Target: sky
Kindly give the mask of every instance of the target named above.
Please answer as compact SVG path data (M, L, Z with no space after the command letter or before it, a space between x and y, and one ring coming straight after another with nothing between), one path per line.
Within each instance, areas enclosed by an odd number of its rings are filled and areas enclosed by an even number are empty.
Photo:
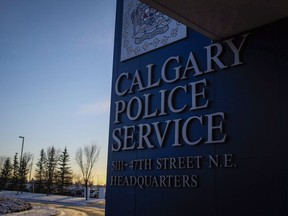
M0 156L7 156L12 158L16 152L20 155L22 139L18 136L25 136L24 148L23 152L31 152L34 156L34 163L38 160L41 149L47 150L50 146L63 150L66 145L74 172L78 172L74 158L76 149L95 142L101 149L101 153L95 167L96 173L94 182L105 183L106 173L109 124L111 85L115 22L116 0L0 0Z

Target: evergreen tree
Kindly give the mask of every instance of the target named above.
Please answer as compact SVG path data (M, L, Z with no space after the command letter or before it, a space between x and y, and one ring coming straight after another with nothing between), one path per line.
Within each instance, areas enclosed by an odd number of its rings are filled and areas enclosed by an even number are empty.
M37 163L36 164L36 172L35 176L36 184L36 188L35 188L37 192L44 192L44 186L46 169L46 154L44 150L45 149L41 149L40 153L40 157Z
M32 160L33 156L34 155L30 152L25 152L23 155L22 159L20 163L19 173L20 181L20 187L21 195L24 188L25 190L25 186L28 180L28 176L29 170L28 165L31 160Z
M10 158L7 158L4 162L4 163L1 170L1 180L0 189L4 189L6 188L6 184L11 180L12 174L12 170L13 168Z
M19 173L20 181L20 188L21 194L24 188L24 186L27 181L27 175L29 171L29 169L27 169L27 167L29 160L28 162L27 158L23 157L20 163Z
M69 166L70 158L66 147L65 146L64 150L59 157L58 167L59 167L57 171L57 180L61 195L62 194L64 194L64 188L72 184L72 175L73 175L71 167Z
M46 165L47 179L47 195L48 197L50 193L51 195L51 190L54 182L55 174L57 166L58 160L58 153L54 147L54 146L50 147L49 147L47 151L47 161Z
M19 182L18 183L19 179L19 166L18 157L18 153L15 153L13 161L12 179L12 188L13 190L17 190L17 186Z

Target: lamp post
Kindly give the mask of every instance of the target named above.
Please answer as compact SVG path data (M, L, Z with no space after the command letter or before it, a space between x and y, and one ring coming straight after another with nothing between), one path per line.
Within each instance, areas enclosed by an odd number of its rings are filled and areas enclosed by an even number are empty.
M20 156L20 164L19 169L21 172L22 168L21 170L22 166L21 168L22 164L22 158L24 143L24 136L19 136L20 139L22 139L22 144ZM18 190L17 195L19 192L19 181L21 177L22 176L19 176L18 181ZM22 185L21 187L21 195L22 193Z
M22 144L20 158L20 166L21 166L22 157L24 144L24 136L20 136L18 137L22 139ZM22 167L20 167L20 168L21 168Z

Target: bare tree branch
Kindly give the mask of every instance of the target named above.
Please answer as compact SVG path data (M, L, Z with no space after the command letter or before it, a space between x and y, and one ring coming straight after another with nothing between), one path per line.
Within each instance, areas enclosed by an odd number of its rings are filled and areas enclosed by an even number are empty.
M9 157L5 156L0 156L0 168L1 170L4 163L4 161Z
M84 146L84 148L79 147L77 150L75 154L75 159L81 171L83 180L86 188L86 199L88 199L87 191L88 187L88 184L91 180L93 176L93 169L96 162L99 156L100 152L100 148L99 146L95 144L91 144L90 146Z

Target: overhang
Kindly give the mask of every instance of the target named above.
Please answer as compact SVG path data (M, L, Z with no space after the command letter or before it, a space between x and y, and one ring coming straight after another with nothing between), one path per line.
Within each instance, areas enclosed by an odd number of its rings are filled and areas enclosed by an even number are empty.
M261 0L203 0L205 1L198 0L141 0L141 1L171 17L214 40L226 38L231 36L278 20L288 16L288 0L275 0L273 1Z

